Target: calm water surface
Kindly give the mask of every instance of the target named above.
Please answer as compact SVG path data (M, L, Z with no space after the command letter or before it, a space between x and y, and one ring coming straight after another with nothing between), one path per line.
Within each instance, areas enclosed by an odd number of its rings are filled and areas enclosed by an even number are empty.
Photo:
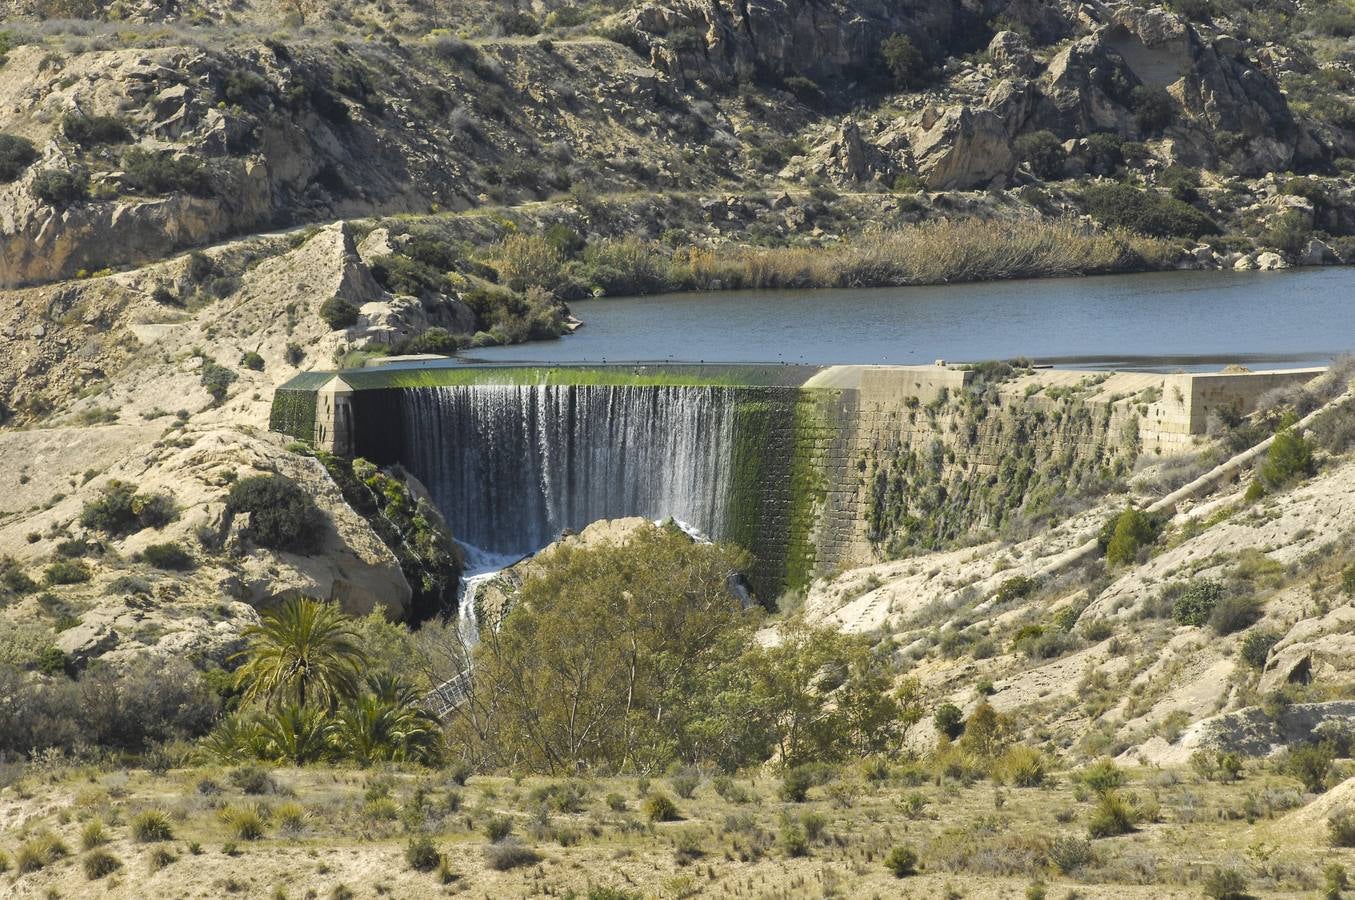
M1340 267L1271 273L1187 272L1021 281L935 287L694 293L580 301L571 308L587 325L563 340L467 351L466 361L521 362L663 361L917 364L939 359L966 361L1027 356L1039 362L1069 366L1162 369L1208 369L1232 362L1273 367L1316 365L1355 348L1355 268Z

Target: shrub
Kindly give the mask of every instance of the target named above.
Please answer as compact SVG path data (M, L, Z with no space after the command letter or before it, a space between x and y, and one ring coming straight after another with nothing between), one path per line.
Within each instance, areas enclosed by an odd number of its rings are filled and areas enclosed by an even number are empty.
M1173 617L1179 624L1199 627L1208 622L1215 608L1225 596L1225 590L1223 584L1217 580L1199 578L1190 580L1173 605L1172 610Z
M1093 846L1089 840L1071 836L1060 836L1051 842L1048 855L1051 863L1061 874L1072 875L1094 862L1095 858Z
M1045 130L1019 135L1013 143L1013 151L1017 159L1025 161L1035 176L1043 180L1052 180L1062 176L1066 155L1062 144L1052 132Z
M894 34L882 41L880 48L881 56L898 89L907 90L916 87L920 82L927 69L927 61L908 36L903 34Z
M218 405L224 401L229 387L238 377L234 371L211 360L204 360L200 375L200 382L212 398L214 403Z
M133 191L155 195L182 192L204 197L213 193L210 173L202 161L188 155L175 156L172 152L155 152L139 148L132 148L124 154L121 161L123 172L121 179L124 186Z
M800 825L793 823L786 823L781 830L778 841L782 850L787 857L797 858L806 856L809 852L809 843L804 830Z
M231 805L222 809L220 813L221 820L231 835L240 840L252 841L261 839L264 835L264 821L260 806L254 805Z
M933 723L938 733L949 739L953 740L960 736L964 729L963 713L958 707L950 703L944 703L935 710L933 717Z
M617 812L623 812L627 808L625 799L622 795L612 792L606 795L604 801L608 808Z
M1225 597L1217 603L1209 617L1208 623L1218 636L1225 636L1237 632L1254 624L1262 615L1260 601L1253 596Z
M265 362L262 356L258 353L254 351L248 351L241 355L240 365L253 371L263 371L265 367Z
M1246 877L1240 872L1230 868L1215 868L1206 878L1203 885L1203 892L1205 896L1214 900L1244 900L1248 897Z
M77 113L67 113L62 120L62 131L66 138L82 147L87 148L102 144L124 143L131 140L132 136L125 122L117 117L100 115L90 116Z
M996 599L1000 604L1027 597L1035 590L1036 584L1034 580L1025 576L1015 576L1002 582L996 594Z
M1008 748L994 766L994 775L1004 783L1019 787L1037 787L1044 783L1047 773L1047 762L1043 754L1037 749L1023 745L1016 745Z
M36 661L35 667L38 672L51 676L71 675L73 669L70 658L56 646L49 646L43 650Z
M424 835L418 835L411 838L406 846L405 858L410 868L422 872L427 872L436 868L441 861L441 855L438 851L431 837Z
M1309 793L1321 793L1325 791L1327 779L1332 767L1334 756L1332 748L1326 743L1320 744L1308 744L1290 748L1277 762L1277 770L1298 779Z
M30 164L38 159L39 155L32 142L22 137L0 133L0 184L15 181Z
M1331 845L1335 847L1346 848L1355 847L1355 814L1348 810L1340 810L1328 818L1328 832Z
M356 325L359 317L359 308L338 295L326 300L319 309L319 315L331 330L342 330Z
M246 535L256 546L305 554L316 552L322 544L324 516L311 497L294 482L282 475L261 475L241 479L232 486L227 496L226 511L229 516L248 512L250 520Z
M59 837L50 831L45 831L24 841L20 846L15 856L15 865L18 872L24 874L37 871L69 855L69 850Z
M1188 204L1174 198L1142 190L1131 185L1116 184L1090 186L1083 194L1090 214L1104 226L1121 227L1152 237L1187 237L1198 240L1202 235L1219 233L1219 228L1208 216Z
M1113 524L1108 538L1104 544L1107 566L1125 565L1134 562L1141 548L1152 544L1157 538L1160 526L1155 518L1140 510L1128 507L1112 520ZM1102 536L1106 533L1103 525Z
M488 845L485 849L486 864L495 871L506 871L523 866L532 865L540 861L540 856L536 851L522 843L515 838L510 838Z
M35 177L30 188L32 196L40 202L57 208L61 208L88 200L90 196L88 175L81 169L68 170L46 169L39 172Z
M1292 427L1286 427L1277 432L1259 472L1260 479L1266 488L1273 490L1284 488L1315 473L1315 467L1312 448L1308 441Z
M305 809L301 804L294 801L288 801L278 806L273 813L273 819L278 829L287 834L296 835L304 831L308 819L308 815Z
M1125 773L1111 759L1103 759L1077 772L1075 777L1093 791L1099 794L1107 793L1123 785L1126 779Z
M916 874L918 860L916 852L909 847L900 845L892 848L885 858L884 865L896 878L902 878Z
M1280 635L1273 630L1262 628L1256 628L1247 632L1242 639L1239 650L1241 658L1250 666L1257 669L1263 669L1267 661L1269 652L1280 639Z
M655 792L645 799L643 806L643 813L650 822L662 822L675 821L680 818L679 812L674 802L662 792Z
M492 843L501 841L510 835L513 829L513 820L507 816L497 815L489 818L485 824L486 835Z
M1136 124L1141 132L1151 136L1156 135L1171 124L1176 114L1175 103L1169 92L1162 88L1149 88L1140 85L1133 90L1131 98L1131 106L1134 112Z
M96 818L86 823L81 832L81 847L86 850L91 850L108 842L109 837L101 820Z
M1091 838L1100 838L1121 835L1134 831L1134 810L1130 803L1114 791L1107 791L1101 795L1089 821L1088 828Z
M90 580L91 574L89 569L83 561L74 559L61 559L54 562L47 567L44 574L48 585L66 585L86 582Z
M103 850L94 850L87 854L82 861L83 870L88 880L97 880L113 873L122 867L121 861L110 853Z
M173 832L169 818L163 811L154 809L144 811L133 818L130 826L132 835L136 841L146 843L173 840Z
M173 542L149 545L144 549L143 555L147 562L158 569L186 571L194 567L193 557L177 543Z
M783 801L799 803L806 801L809 789L816 783L813 771L805 766L798 766L787 771L783 778L778 790L778 795Z
M679 798L686 799L691 799L694 795L701 782L701 777L696 771L688 769L680 772L670 778L670 784Z

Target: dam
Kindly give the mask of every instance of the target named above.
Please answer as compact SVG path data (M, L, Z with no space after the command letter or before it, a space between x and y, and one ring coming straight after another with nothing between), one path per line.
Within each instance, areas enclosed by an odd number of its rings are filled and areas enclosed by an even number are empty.
M688 365L466 366L414 362L346 371L302 373L277 389L269 427L332 452L402 467L423 482L457 539L496 554L526 554L597 519L627 516L671 517L711 538L740 544L755 558L750 580L764 602L822 573L895 555L910 546L935 547L977 530L1000 527L1012 515L1056 511L1064 495L1127 474L1139 456L1190 453L1216 417L1247 413L1267 391L1305 382L1323 370L1165 374L1042 369L1008 364L905 366Z

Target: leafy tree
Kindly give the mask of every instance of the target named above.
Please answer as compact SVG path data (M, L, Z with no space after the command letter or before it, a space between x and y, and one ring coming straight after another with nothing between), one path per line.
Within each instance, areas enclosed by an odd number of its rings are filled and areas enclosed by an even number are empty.
M350 618L344 615L333 605L303 598L287 600L279 608L265 612L259 623L244 630L249 647L236 656L245 660L237 672L237 685L243 687L245 702L259 701L282 708L289 702L303 708L309 703L334 711L342 702L357 696L360 675L367 662L366 655L357 642L357 633Z
M535 563L511 611L497 628L483 623L471 692L452 723L454 734L470 753L491 765L511 765L529 771L557 773L588 766L612 770L654 771L674 760L738 758L763 748L748 706L753 694L729 669L745 650L754 620L727 591L726 578L745 564L746 556L729 548L695 543L675 529L645 529L620 546L558 549Z
M892 76L896 87L902 90L914 88L919 84L928 67L926 58L916 47L910 37L904 34L896 34L887 38L881 43L880 52L886 67Z

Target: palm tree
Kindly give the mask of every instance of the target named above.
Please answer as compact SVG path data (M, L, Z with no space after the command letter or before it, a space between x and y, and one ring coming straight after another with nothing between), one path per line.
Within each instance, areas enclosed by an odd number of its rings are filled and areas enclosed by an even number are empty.
M386 674L374 674L367 678L368 693L350 702L340 713L334 729L334 739L343 751L365 766L378 761L436 762L441 750L441 726L437 719L421 706L421 698L417 690L400 678Z
M261 735L266 744L268 756L276 760L299 766L322 759L329 750L329 738L331 727L321 710L293 703L283 704L276 714L264 718L261 724Z
M298 706L318 704L333 712L343 700L357 696L361 672L368 662L350 618L342 614L334 605L304 598L287 600L277 609L264 613L259 624L247 628L243 633L249 642L248 648L235 656L246 660L237 673L237 685L246 687L244 701L248 704L259 698L272 706L294 701Z

